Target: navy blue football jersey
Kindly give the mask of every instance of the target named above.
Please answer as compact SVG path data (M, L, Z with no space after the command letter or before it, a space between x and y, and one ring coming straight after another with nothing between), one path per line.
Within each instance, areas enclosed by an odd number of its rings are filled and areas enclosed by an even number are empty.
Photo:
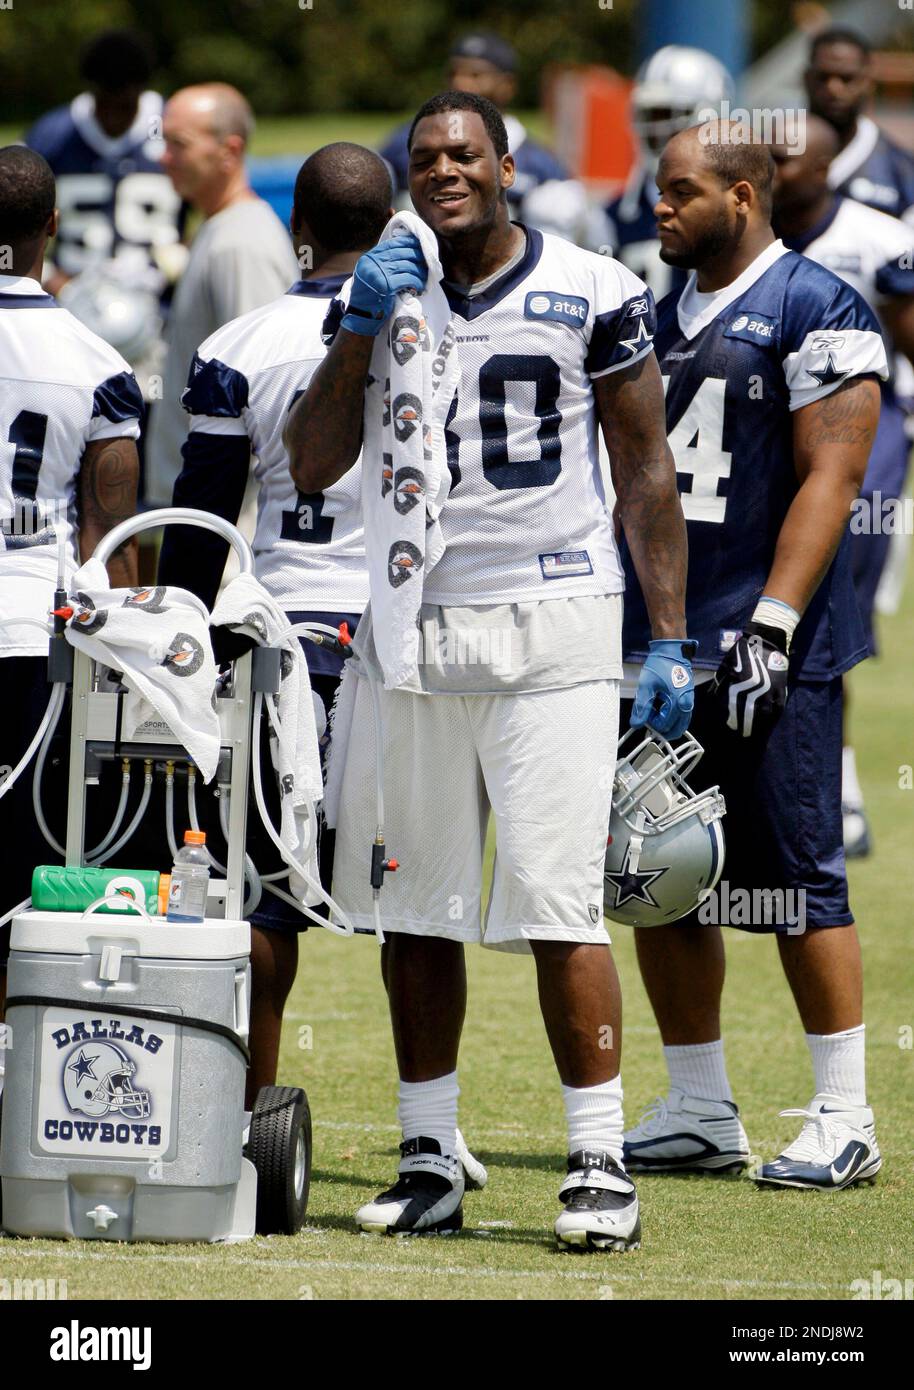
M689 565L686 604L688 636L699 641L696 666L714 669L751 617L769 574L782 524L798 489L792 446L792 412L827 395L849 377L871 375L885 379L889 370L877 319L859 295L844 281L776 241L719 295L693 297L694 275L682 296L669 295L659 307L655 347L666 394L667 429L688 531ZM796 631L790 663L795 678L826 680L848 669L865 655L865 641L852 585L847 534ZM626 588L623 648L626 659L645 658L652 631L627 545L623 547Z
M62 271L73 277L89 267L114 258L137 271L138 279L154 290L161 287L148 278L152 271L151 249L180 239L181 202L159 161L164 148L161 132L162 99L152 91L141 95L136 118L127 133L114 139L106 135L94 117L94 99L87 92L76 97L69 105L52 110L38 120L24 137L24 143L47 159L56 179L60 225L53 257Z
M855 137L833 160L829 172L829 184L836 191L889 215L914 222L914 155L892 142L869 117L859 117Z
M654 211L659 195L652 178L643 168L636 175L622 195L609 203L605 210L611 253L647 284L658 301L670 293L685 288L687 272L666 264L661 260L656 218Z

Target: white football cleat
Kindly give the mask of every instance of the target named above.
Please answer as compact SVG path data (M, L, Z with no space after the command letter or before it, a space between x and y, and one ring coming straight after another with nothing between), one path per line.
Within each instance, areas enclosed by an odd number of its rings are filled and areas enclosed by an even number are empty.
M356 1224L365 1232L393 1235L430 1234L454 1234L462 1228L462 1201L465 1185L463 1164L457 1155L442 1155L439 1142L427 1136L401 1142L398 1180L394 1186L360 1208L355 1215Z
M798 1138L773 1161L759 1165L749 1174L757 1184L826 1190L838 1190L860 1183L872 1182L883 1164L875 1135L873 1111L868 1106L853 1106L838 1096L821 1093L815 1096L806 1109L788 1109L779 1113L783 1116L802 1116L805 1122Z
M624 1134L623 1160L627 1169L639 1172L690 1171L735 1171L746 1167L750 1153L748 1140L735 1103L688 1096L673 1087L667 1098L658 1098L646 1111L637 1125Z
M638 1198L633 1182L607 1152L580 1150L568 1157L568 1175L559 1191L559 1197L566 1207L555 1223L555 1236L560 1250L620 1252L640 1248L641 1229Z
M456 1155L463 1165L466 1191L483 1189L486 1185L488 1178L487 1169L469 1150L459 1127L456 1131Z

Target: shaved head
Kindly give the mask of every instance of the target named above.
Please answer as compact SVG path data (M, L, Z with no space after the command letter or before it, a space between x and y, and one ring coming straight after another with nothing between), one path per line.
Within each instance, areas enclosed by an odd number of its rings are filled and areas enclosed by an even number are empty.
M699 156L703 155L705 167L714 173L723 187L731 187L743 181L753 186L761 209L770 215L774 168L769 148L758 136L750 135L747 139L743 122L715 120L700 126L690 127L671 138L667 150L678 140L691 141L691 145L698 147Z
M167 102L163 114L163 133L165 148L162 164L179 195L209 216L246 185L243 156L254 129L254 119L249 103L238 90L227 84L214 82L186 87L175 93Z
M714 121L676 133L663 148L656 177L660 197L655 209L663 262L687 269L697 269L701 278L726 284L731 265L737 272L772 239L770 216L774 165L768 147L739 121Z
M806 142L803 152L797 152L787 145L773 144L771 150L776 170L774 189L774 217L790 222L807 209L820 208L827 201L829 168L840 148L840 139L836 130L829 122L814 114L806 113Z
M239 136L247 145L254 131L254 114L245 97L235 88L225 83L213 82L190 86L179 90L170 98L168 106L188 114L193 113L217 139L223 140L229 136Z
M390 214L393 192L390 172L384 160L375 152L350 142L336 142L320 148L305 161L296 178L292 222L295 229L306 226L326 252L366 250L376 245Z

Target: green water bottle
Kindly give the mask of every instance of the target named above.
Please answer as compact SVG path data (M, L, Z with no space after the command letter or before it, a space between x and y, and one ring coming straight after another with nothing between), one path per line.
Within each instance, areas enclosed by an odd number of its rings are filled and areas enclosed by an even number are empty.
M128 906L119 906L119 900L129 899L142 905L150 915L164 915L164 907L160 907L160 894L163 888L167 899L167 884L162 885L161 880L168 877L155 870L134 870L81 866L38 865L33 871L31 893L33 910L74 912L83 911L99 898L110 898L112 902L96 909L101 914L132 912Z

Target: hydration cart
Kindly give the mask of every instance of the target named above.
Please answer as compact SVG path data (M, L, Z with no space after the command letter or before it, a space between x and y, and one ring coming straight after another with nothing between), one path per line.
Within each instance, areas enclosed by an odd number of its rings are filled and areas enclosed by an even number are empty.
M150 908L144 894L106 896L79 912L26 909L13 918L8 980L6 1073L0 1136L1 1225L10 1234L134 1241L238 1241L260 1233L293 1233L301 1227L307 1206L311 1160L311 1125L307 1097L301 1088L264 1087L250 1114L244 1108L250 992L250 929L243 917L245 885L258 877L244 852L252 740L252 701L259 691L269 706L279 683L279 649L260 646L235 659L216 687L221 750L215 779L227 849L225 869L213 859L204 922L175 925ZM127 794L105 842L88 853L96 864L112 864L144 814L153 778L165 776L168 812L172 814L175 770L188 773L188 813L196 828L191 758L162 720L150 720L128 739L121 736L121 698L96 662L64 640L66 593L60 573L48 671L59 718L66 683L73 683L65 863L75 869L89 862L84 841L87 787L97 782L102 763L121 762L126 786L131 768L142 771L144 792L126 834L119 835ZM234 546L242 573L254 570L250 548L237 529L210 514L183 509L161 509L123 523L106 536L96 551L102 561L138 531L180 521L218 532ZM50 720L36 769L36 807L40 814L40 773L56 720Z

